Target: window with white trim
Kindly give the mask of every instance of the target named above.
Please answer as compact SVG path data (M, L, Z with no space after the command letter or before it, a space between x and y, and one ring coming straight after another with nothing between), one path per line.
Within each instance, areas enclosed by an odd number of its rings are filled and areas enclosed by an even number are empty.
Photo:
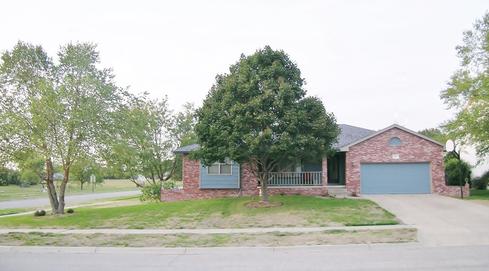
M207 171L208 175L232 175L232 162L227 159L223 162L217 162L208 167L207 166Z

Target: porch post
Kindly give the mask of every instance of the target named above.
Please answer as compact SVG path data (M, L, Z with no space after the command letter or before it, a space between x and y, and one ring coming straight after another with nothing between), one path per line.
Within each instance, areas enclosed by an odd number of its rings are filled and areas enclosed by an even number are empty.
M322 160L322 186L327 186L327 157L323 157Z

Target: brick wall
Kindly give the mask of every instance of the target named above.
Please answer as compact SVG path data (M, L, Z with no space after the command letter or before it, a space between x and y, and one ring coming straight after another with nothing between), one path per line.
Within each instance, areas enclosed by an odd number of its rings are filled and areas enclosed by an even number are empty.
M245 165L241 166L241 189L200 189L200 162L197 160L188 159L188 155L183 155L182 171L183 185L183 189L165 190L161 190L161 201L170 201L194 199L203 199L223 197L235 197L245 195L258 195L257 184L256 180L249 171L249 167Z
M269 186L268 191L270 195L297 195L318 196L326 196L328 195L328 191L326 186L315 186L313 187L270 187Z
M258 182L250 170L249 165L245 164L241 165L241 174L240 178L241 182L241 189L200 189L200 162L197 160L192 160L188 158L188 155L183 155L182 171L183 185L183 189L163 190L161 192L161 201L172 201L194 199L203 199L223 197L229 197L248 196L259 195ZM325 186L319 187L300 187L278 188L269 188L269 194L285 194L320 195L328 194ZM322 164L326 165L325 158Z
M431 169L431 180L432 192L440 194L454 196L455 187L450 187L445 185L445 180L443 158L443 147L413 134L397 128L393 128L378 135L360 143L350 147L346 155L345 168L346 166L346 188L349 193L353 193L360 194L360 164L365 162L372 163L393 163L426 162L430 163ZM389 146L389 140L393 137L397 137L401 139L402 145L395 147ZM398 159L394 159L393 155L398 156ZM469 194L468 187L465 192Z

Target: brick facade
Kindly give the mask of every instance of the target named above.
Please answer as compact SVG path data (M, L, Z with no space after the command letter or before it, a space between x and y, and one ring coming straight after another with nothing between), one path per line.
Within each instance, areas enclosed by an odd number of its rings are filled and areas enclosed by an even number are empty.
M172 201L194 199L203 199L223 197L232 197L258 195L257 182L256 180L250 171L248 166L244 165L241 166L241 189L200 189L200 162L197 160L188 159L188 155L183 155L182 171L183 189L163 190L161 192L161 201Z
M345 166L346 170L345 175L347 191L351 194L360 194L360 167L361 163L402 163L425 162L430 163L431 171L431 192L439 194L453 196L460 194L458 187L448 186L445 183L445 179L443 159L443 147L430 141L413 134L397 128L393 128L371 138L350 147L346 154ZM389 146L389 140L393 137L397 137L401 139L402 144L399 146ZM464 193L468 195L469 191L467 186Z
M251 172L248 165L241 165L241 169L240 173L241 187L240 189L200 189L200 162L197 160L192 160L188 158L188 155L183 155L182 175L183 181L183 189L163 190L161 192L161 201L173 201L193 199L203 199L223 197L254 196L258 196L260 193L257 180L256 179ZM298 194L305 195L327 195L327 190L325 185L318 187L280 187L282 188L268 187L269 194L274 195L279 194L294 195ZM323 171L323 185L326 181L327 175ZM326 166L326 158L323 161L323 166Z
M360 164L365 163L413 163L426 162L430 164L431 172L431 192L449 196L460 196L460 187L445 185L445 179L443 159L443 147L430 141L409 132L394 127L360 143L350 146L345 156L345 183L347 192L352 195L360 195ZM241 165L240 177L241 189L200 189L200 161L188 159L188 155L183 155L182 175L183 179L183 189L167 190L161 190L161 197L162 201L169 201L223 197L256 196L260 193L257 181L246 164ZM322 159L322 186L308 187L269 187L269 194L308 195L327 195L327 158ZM393 136L401 139L402 145L394 147L389 145L389 141ZM469 196L469 189L468 184L464 189L464 196Z

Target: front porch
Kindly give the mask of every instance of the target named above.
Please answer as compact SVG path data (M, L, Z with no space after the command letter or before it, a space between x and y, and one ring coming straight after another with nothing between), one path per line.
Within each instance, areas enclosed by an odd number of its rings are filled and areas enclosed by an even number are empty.
M330 157L322 159L322 161L304 162L299 163L292 168L290 167L283 168L275 172L271 172L268 181L268 186L272 188L275 187L303 187L326 186L337 186L341 187L345 185L345 152L339 152Z

